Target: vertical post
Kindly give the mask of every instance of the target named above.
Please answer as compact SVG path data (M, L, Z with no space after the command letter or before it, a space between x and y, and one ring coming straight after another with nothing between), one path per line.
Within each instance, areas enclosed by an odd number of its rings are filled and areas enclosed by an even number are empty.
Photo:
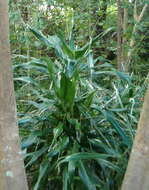
M14 92L13 83L13 79L11 67L10 51L9 38L9 32L8 9L8 5L7 0L0 0L0 190L28 190L27 183L25 173L23 159L22 161L21 151L19 145L19 139L17 123L16 116L16 108Z
M122 190L149 190L149 88L148 90L145 97L143 108L138 126L137 133L135 138L134 143L131 154L127 169L123 183L122 188Z

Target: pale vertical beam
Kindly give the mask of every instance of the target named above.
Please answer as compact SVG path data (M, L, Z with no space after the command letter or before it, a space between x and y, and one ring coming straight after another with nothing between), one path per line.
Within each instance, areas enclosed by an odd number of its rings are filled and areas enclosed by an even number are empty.
M0 190L28 190L27 183L25 173L23 159L22 161L21 151L19 145L19 140L18 129L16 119L16 107L14 93L13 84L13 80L11 66L10 52L9 39L9 33L8 10L8 5L7 0L0 0Z
M131 154L127 169L121 190L149 190L149 88L148 90L145 97L143 108L138 126L137 133L135 138L134 143Z

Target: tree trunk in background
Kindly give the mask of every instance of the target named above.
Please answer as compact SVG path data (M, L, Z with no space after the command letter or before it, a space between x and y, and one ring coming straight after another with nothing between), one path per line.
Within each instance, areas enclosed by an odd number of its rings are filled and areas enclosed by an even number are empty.
M141 22L143 18L145 13L146 13L147 10L149 5L146 3L145 4L142 9L139 15L137 12L138 12L137 9L137 0L135 1L134 10L134 16L133 14L135 23L134 25L131 38L130 40L129 49L127 56L127 60L126 61L128 66L130 65L133 53L135 48L136 42L135 38L134 37L137 32L138 28L138 26Z
M127 73L129 70L129 68L127 62L127 36L126 38L127 34L128 20L128 10L127 5L128 1L126 0L125 1L125 6L123 10L124 10L123 13L123 31L122 46L122 61L121 59L123 66L124 64L124 69Z
M9 31L8 14L8 9L7 0L0 0L0 190L28 190L26 179L23 160L22 161L21 151L19 145L19 140L18 129L16 121L16 109L14 93L13 84L13 80L11 68L9 40L8 35Z
M121 2L122 4L121 0L117 0L117 6L118 10L117 17L117 60L118 70L123 71L125 70L124 66L122 62L123 52L122 41L123 43L123 10L121 6Z
M134 13L133 18L135 22L129 42L127 42L126 37L127 31L128 17L128 13L127 6L130 2L127 0L117 0L117 7L118 11L117 18L117 60L118 70L122 71L129 72L130 68L130 63L131 65L132 58L136 44L135 36L136 32L137 34L138 26L141 22L147 10L149 4L145 3L139 15L137 12L138 2L139 1L135 0L134 5ZM127 45L129 48L129 50L126 49ZM124 8L121 7L125 6L124 7Z
M148 89L144 102L143 109L138 126L138 128L131 154L124 180L121 190L149 190L149 89Z

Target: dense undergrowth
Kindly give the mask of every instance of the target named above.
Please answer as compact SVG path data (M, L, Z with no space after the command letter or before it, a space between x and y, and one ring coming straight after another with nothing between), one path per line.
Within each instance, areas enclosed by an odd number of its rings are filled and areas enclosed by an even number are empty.
M25 157L25 163L30 189L39 190L44 190L48 189L53 190L86 190L118 190L120 188L127 164L129 155L133 141L142 103L142 99L148 81L142 82L138 82L136 76L132 75L128 75L118 71L108 62L102 64L98 64L98 58L94 60L91 48L94 39L81 48L76 48L72 40L67 43L61 34L54 36L46 37L34 29L30 29L35 36L48 46L49 50L54 49L56 58L44 57L31 57L29 61L25 56L19 56L19 59L24 59L24 64L14 64L16 90L20 131L22 138L22 147ZM16 55L15 60L18 60Z

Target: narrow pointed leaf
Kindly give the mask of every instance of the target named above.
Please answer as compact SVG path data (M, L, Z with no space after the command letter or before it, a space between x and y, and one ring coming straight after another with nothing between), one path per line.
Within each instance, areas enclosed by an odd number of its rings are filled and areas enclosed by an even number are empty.
M96 187L94 183L93 183L88 175L84 165L82 161L79 161L79 173L80 177L84 184L87 188L89 190L96 190Z
M35 185L33 190L37 190L40 189L40 183L42 183L42 179L46 177L47 177L47 173L49 166L49 161L47 160L45 161L42 163L41 163L39 171L38 179Z

